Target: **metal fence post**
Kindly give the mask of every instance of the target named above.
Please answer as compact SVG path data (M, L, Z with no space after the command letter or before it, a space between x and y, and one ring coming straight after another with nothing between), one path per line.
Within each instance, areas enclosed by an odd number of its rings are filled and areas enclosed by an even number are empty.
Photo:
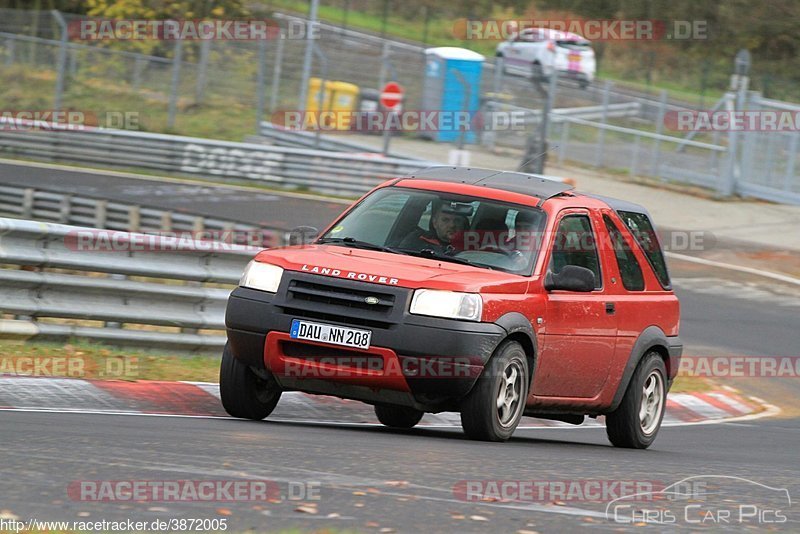
M640 136L635 134L634 138L634 142L632 151L631 162L629 169L629 176L635 176L638 171L639 149L640 145Z
M174 128L175 124L179 91L180 74L182 59L182 40L176 38L174 50L172 76L169 101L167 127L170 129Z
M134 62L133 69L132 88L134 91L138 91L140 87L142 74L146 64L146 60L140 57L137 57Z
M504 64L504 59L502 56L496 57L494 66L495 70L493 74L493 93L498 94L502 88Z
M127 232L139 232L141 224L141 209L139 205L134 205L129 208L128 213L128 225Z
M322 69L319 91L318 92L318 103L315 138L314 144L314 148L318 148L320 140L322 127L321 121L322 113L324 110L324 98L326 93L326 89L328 73L328 62L327 58L319 47L315 45L313 50L315 55L317 55L320 61Z
M95 219L94 223L96 228L106 228L107 220L108 200L98 200L95 206Z
M261 39L258 43L258 57L256 89L257 98L256 119L256 134L259 134L261 130L261 122L263 121L265 100L266 43L265 39Z
M602 98L601 125L606 126L610 94L612 82L608 80L604 84ZM598 131L595 165L598 167L604 167L604 151L605 129L601 127Z
M798 147L798 143L800 140L800 131L796 130L788 135L790 135L789 146L787 152L788 159L784 178L783 189L786 191L791 191L795 175L795 161Z
M63 224L68 224L69 222L72 209L72 199L70 195L64 195L61 199L59 210L59 222Z
M207 70L211 45L211 40L205 38L201 43L200 55L197 74L195 92L195 104L203 103L207 77Z
M77 75L78 62L77 61L77 51L70 48L69 53L69 73L72 78L75 78Z
M660 94L659 105L657 116L656 132L659 136L663 134L664 120L668 97L667 91L662 89ZM659 169L660 149L660 139L656 138L653 143L652 158L652 176L660 177Z
M277 105L280 87L282 63L284 50L284 35L281 33L278 37L277 49L273 67L273 75L270 99L270 111L271 113L275 112Z
M58 24L61 32L57 65L57 76L54 103L54 110L60 111L62 107L67 61L68 31L66 22L61 14L57 9L50 12Z
M570 122L564 118L561 123L561 129L562 127L560 142L558 154L558 161L559 165L563 165L566 155L567 151L567 147L569 140L569 134Z
M389 41L384 41L383 43L381 61L381 67L379 73L379 77L378 84L379 90L382 90L387 81L389 66L390 62L391 46Z
M15 62L15 56L16 40L10 37L6 39L6 46L7 54L5 64L6 66L10 66Z
M31 219L32 217L35 199L35 189L31 188L25 188L23 195L21 215L23 219Z
M306 101L308 94L308 84L311 72L312 62L312 57L315 44L311 38L312 34L312 29L317 23L317 16L319 0L311 0L309 19L306 26L306 38L307 40L304 55L301 79L301 84L299 96L299 101L297 109L302 112L306 110Z

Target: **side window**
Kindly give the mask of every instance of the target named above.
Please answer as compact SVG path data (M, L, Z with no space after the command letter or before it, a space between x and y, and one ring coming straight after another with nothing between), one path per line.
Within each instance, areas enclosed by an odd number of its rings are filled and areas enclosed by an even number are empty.
M647 215L643 213L624 211L619 211L618 214L634 236L636 240L643 250L661 285L667 290L671 285L663 253L660 247L656 233Z
M532 31L523 31L518 34L515 40L517 42L533 42L536 40Z
M560 272L564 266L573 265L587 268L595 273L596 289L602 288L602 279L599 259L596 246L596 238L592 229L590 220L587 215L567 215L560 220L554 239L553 249L550 262L550 269L554 272Z
M623 236L610 218L604 214L603 219L609 235L611 243L613 247L621 278L623 285L628 291L643 291L645 287L644 279L642 270L633 252L629 247Z

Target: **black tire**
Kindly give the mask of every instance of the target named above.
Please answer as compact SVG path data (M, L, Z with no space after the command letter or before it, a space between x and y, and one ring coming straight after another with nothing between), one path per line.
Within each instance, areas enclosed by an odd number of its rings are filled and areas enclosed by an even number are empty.
M375 405L374 407L376 416L381 423L387 427L405 429L413 428L420 421L424 414L424 412L409 407L385 405Z
M506 63L505 58L502 52L497 52L495 57L502 62L502 74L508 74L508 71Z
M514 341L505 341L498 347L470 392L465 398L461 407L461 421L464 432L471 439L486 441L505 441L509 439L518 425L523 413L527 397L530 374L526 354L521 345ZM517 395L516 402L511 402L506 409L497 407L502 385L504 392L508 392L507 374L511 368L516 370L519 380L513 388ZM501 409L509 413L501 416ZM507 400L509 393L505 393Z
M542 65L537 62L531 65L531 80L538 82L546 81L543 71Z
M281 391L274 379L268 371L263 371L265 377L259 376L248 366L238 360L232 353L227 342L223 352L220 370L220 395L222 404L227 413L234 417L255 420L261 420L265 418L274 410L281 396Z
M584 90L588 88L590 84L591 83L587 80L580 79L578 83L579 83L579 87Z
M613 412L606 416L606 427L608 438L614 446L624 448L646 449L652 444L660 428L666 406L666 384L667 376L665 364L661 356L656 352L649 352L642 358L633 375L619 407ZM643 420L640 416L640 409L643 401L655 406L656 401L660 404L655 415L650 409L646 410L651 415ZM658 399L650 395L645 398L644 389L651 385L650 379L654 385L653 392L660 391L660 395Z

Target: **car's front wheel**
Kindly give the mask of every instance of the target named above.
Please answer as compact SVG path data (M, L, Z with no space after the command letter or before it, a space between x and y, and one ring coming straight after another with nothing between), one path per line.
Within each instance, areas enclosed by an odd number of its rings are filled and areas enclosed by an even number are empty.
M222 404L227 413L233 417L256 420L261 420L265 418L274 410L281 396L281 390L271 374L265 370L260 375L248 366L238 360L232 353L228 344L226 343L223 354L220 370L220 395Z
M387 427L408 429L413 427L420 421L424 414L423 412L409 407L385 405L375 405L375 413L379 421Z
M528 392L529 376L527 357L523 347L515 341L506 341L499 346L471 391L462 403L461 412L462 427L466 435L472 439L487 441L504 441L510 438L522 417Z
M620 405L615 411L606 416L606 427L608 438L615 447L645 449L651 445L659 431L666 407L666 368L662 357L656 352L649 352L642 359L636 369Z

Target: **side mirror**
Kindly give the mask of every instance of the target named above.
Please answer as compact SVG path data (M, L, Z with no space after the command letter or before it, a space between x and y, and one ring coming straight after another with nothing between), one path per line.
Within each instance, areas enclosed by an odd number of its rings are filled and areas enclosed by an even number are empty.
M548 270L545 277L544 286L546 291L561 290L579 292L590 292L594 290L596 282L594 272L587 268L573 265L566 265L558 274Z
M302 245L306 245L311 243L315 240L319 233L317 228L309 226L300 226L289 230L287 237L288 245L291 246Z

